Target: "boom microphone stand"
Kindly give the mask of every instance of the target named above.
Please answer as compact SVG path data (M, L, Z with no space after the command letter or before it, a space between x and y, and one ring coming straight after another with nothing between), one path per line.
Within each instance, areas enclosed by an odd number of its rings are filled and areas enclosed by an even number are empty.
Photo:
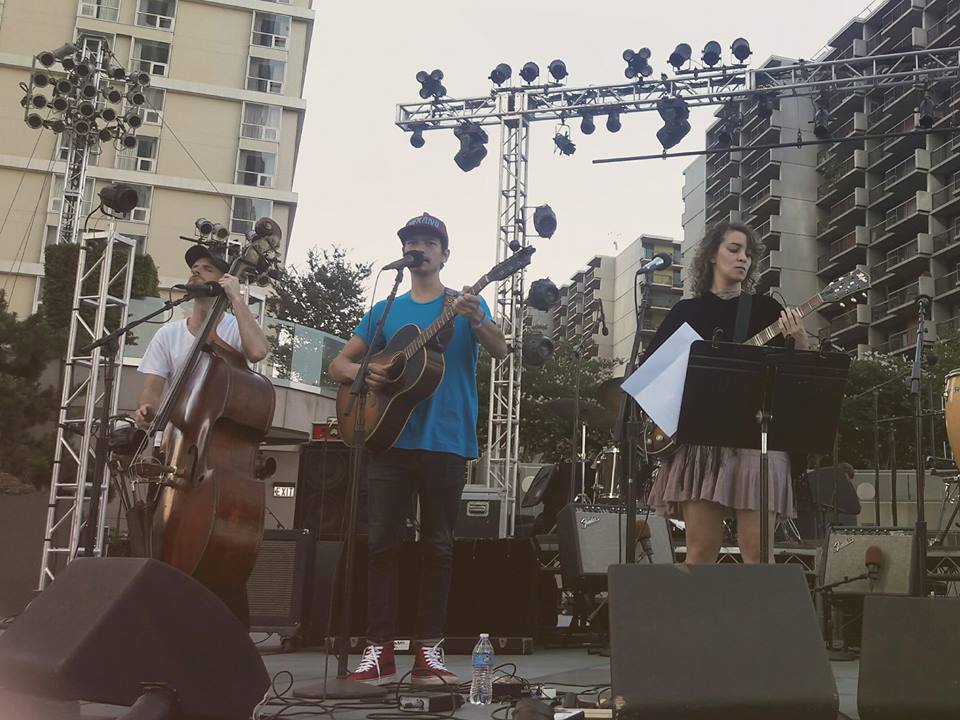
M916 497L917 509L914 538L916 544L914 582L913 594L918 597L926 596L927 531L924 513L925 488L924 483L924 463L922 442L923 438L923 420L921 386L923 352L926 316L930 301L929 296L917 295L917 331L915 353L911 376L910 392L914 400Z

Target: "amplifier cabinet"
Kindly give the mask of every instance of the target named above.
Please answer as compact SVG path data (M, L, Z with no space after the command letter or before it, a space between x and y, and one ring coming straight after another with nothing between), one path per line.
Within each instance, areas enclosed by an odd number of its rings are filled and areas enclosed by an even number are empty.
M626 553L625 541L627 519L620 506L569 504L559 512L557 524L562 575L566 585L592 578L605 578L610 565L622 563ZM667 519L644 511L638 514L633 522L646 521L651 533L652 560L653 564L672 564L675 560ZM641 563L651 563L638 543L636 560Z
M827 585L864 574L867 570L865 562L867 548L874 546L880 550L882 557L878 580L872 581L865 579L838 585L830 591L836 595L866 595L873 594L908 595L911 590L914 571L914 532L912 528L836 527L830 529L822 549L821 562L822 584Z
M286 637L299 636L312 569L315 543L309 531L305 530L268 529L264 531L264 535L253 570L246 585L250 614L251 632L277 632Z

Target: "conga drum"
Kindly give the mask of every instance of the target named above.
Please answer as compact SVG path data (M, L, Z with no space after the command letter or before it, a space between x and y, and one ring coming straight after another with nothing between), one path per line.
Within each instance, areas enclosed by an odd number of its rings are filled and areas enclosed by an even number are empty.
M945 378L944 400L945 420L948 440L955 459L960 460L960 368L951 371Z

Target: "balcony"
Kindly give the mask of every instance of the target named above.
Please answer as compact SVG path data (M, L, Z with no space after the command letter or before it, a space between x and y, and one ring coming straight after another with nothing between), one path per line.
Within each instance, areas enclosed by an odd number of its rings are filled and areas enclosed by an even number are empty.
M857 226L854 230L829 244L827 252L819 257L817 263L817 275L829 274L833 275L851 269L856 265L866 262L866 249L869 239L867 228L863 226Z
M879 283L900 280L900 285L907 278L916 276L922 272L929 269L929 259L932 254L933 245L931 236L926 233L921 233L914 239L888 252L883 260L870 268L870 275L875 286Z
M944 7L944 13L942 17L927 28L926 33L927 47L941 47L952 46L960 36L960 6L951 2Z
M758 271L757 292L761 293L765 292L770 288L778 285L780 280L780 272L782 267L781 252L774 250L769 250L759 259L757 267Z
M881 325L886 324L901 316L905 316L915 310L915 303L919 294L933 296L934 286L933 278L926 276L921 276L917 281L899 289L889 292L884 301L873 305L871 309L871 320L874 325Z
M887 341L878 345L874 349L875 352L881 354L898 354L915 348L917 336L917 325L915 321L913 324L909 325L904 329L890 334ZM928 322L925 328L925 335L924 342L929 343L935 339L932 324Z
M745 212L749 214L753 223L763 222L760 218L766 219L770 214L775 213L779 210L779 203L781 195L780 184L779 180L772 180L751 196L745 196L743 206Z
M958 169L960 169L960 135L957 135L930 151L929 158L930 172L946 174L951 174Z
M756 228L756 233L760 242L767 247L773 249L779 249L779 243L781 231L780 215L771 215Z
M958 208L960 208L960 195L955 184L950 184L943 188L934 192L932 196L932 212L936 215L944 217L951 217L958 214Z
M871 230L871 244L886 246L894 244L897 239L904 240L928 229L928 217L931 207L931 199L930 194L924 191L917 191L912 197L886 212L883 222Z
M866 339L868 326L870 321L870 309L868 305L857 304L851 309L831 319L826 329L828 336L837 343L843 345Z
M721 183L740 176L740 165L739 161L732 161L719 166L707 176L706 185L706 195L713 195L719 188Z
M939 301L955 299L960 295L960 287L958 287L958 276L960 272L956 270L948 274L936 278L934 282L934 298Z
M932 236L932 244L933 256L941 261L946 261L960 254L960 223L950 228Z
M744 163L741 167L741 176L743 179L744 187L749 187L758 183L766 183L770 180L780 180L780 170L781 164L776 150L767 150L748 164Z
M731 163L740 163L742 159L742 151L725 152L715 153L708 156L706 162L708 178L722 171ZM730 174L731 178L735 173Z
M767 119L762 119L753 127L748 131L741 131L741 145L745 147L753 145L761 145L775 143L779 142L780 138L781 120L779 111L774 110L772 116Z
M826 218L819 220L817 226L817 240L834 240L853 230L856 225L865 225L865 213L867 202L867 193L864 187L856 187L854 191L836 203L828 212Z
M858 92L840 92L825 100L825 105L834 120L842 120L849 117L856 112L863 113L865 94Z
M822 171L824 179L818 187L817 204L822 206L831 204L839 197L847 196L854 188L863 186L863 174L866 170L867 156L863 150L855 150L852 156L836 164L827 164Z
M925 190L927 186L927 179L926 174L929 170L930 164L929 152L922 150L915 150L913 154L903 161L886 172L884 178L884 185L887 191L900 194L913 193L919 190Z
M925 147L926 140L925 135L915 134L889 138L882 143L883 152L899 161L907 157L912 151ZM910 133L917 129L917 114L910 114L900 123L889 131L894 132Z
M732 178L727 181L726 188L721 184L715 193L707 196L706 218L708 222L712 222L717 216L739 208L741 186L741 182L739 178Z
M943 341L957 338L960 334L960 315L956 315L944 321L938 322L935 326L937 339Z
M899 36L913 27L920 25L922 13L925 6L925 0L901 0L883 14L880 19L881 33Z

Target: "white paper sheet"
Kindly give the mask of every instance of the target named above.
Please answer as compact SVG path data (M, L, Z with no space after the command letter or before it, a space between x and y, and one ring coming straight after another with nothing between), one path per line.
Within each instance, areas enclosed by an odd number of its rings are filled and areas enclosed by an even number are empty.
M685 378L691 343L704 339L685 322L621 385L622 389L634 398L660 429L672 436L677 430Z

